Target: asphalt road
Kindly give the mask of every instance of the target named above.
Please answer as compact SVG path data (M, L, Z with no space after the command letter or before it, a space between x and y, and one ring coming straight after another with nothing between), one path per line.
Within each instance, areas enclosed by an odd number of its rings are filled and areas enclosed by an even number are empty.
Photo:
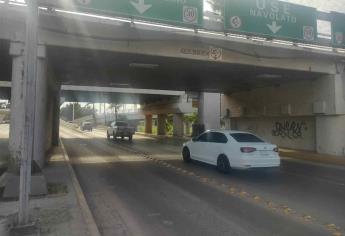
M93 133L77 131L61 127L61 135L64 143L99 229L103 235L261 235L341 235L345 226L345 168L315 164L287 159L283 161L281 169L273 171L256 170L252 171L235 171L228 175L223 175L216 172L214 168L200 163L184 164L181 160L179 147L161 142L151 138L135 136L133 143L125 141L106 141L104 131L97 130Z

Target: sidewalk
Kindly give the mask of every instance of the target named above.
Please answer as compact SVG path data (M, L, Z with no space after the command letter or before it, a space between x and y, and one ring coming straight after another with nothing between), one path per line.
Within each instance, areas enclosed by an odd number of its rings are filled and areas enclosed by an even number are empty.
M313 162L323 164L329 164L334 165L345 166L345 157L333 156L334 155L321 154L309 151L296 150L290 149L281 148L280 151L280 155L283 157L287 157L291 158L296 159Z
M43 171L46 177L48 183L49 195L41 198L35 198L30 200L31 215L32 221L37 222L39 232L32 234L17 234L13 233L10 235L31 235L64 236L77 236L92 235L88 232L87 223L83 216L82 210L79 204L76 191L73 184L73 178L70 173L61 147L59 147L54 149L50 160L47 166ZM0 201L0 216L14 216L18 210L18 201L12 201L6 202Z

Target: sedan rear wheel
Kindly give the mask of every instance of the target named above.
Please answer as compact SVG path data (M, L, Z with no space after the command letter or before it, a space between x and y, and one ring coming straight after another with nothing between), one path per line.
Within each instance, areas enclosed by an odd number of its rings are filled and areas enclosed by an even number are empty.
M189 163L193 160L191 158L190 156L190 152L188 148L186 147L184 148L183 149L182 154L184 162Z
M218 158L217 163L217 167L218 171L220 171L222 173L226 174L230 172L231 168L228 158L224 155L220 155Z

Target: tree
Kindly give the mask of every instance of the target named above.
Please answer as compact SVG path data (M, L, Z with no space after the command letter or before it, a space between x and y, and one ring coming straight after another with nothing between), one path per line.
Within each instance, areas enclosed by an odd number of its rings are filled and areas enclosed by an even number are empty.
M196 112L195 113L189 114L184 116L184 122L193 124L197 123L198 115Z
M82 107L81 106L79 103L69 103L71 104L67 104L65 107L61 108L60 116L61 114L61 116L64 120L73 121L73 108L74 110L74 119L78 119L83 117L88 116L93 114L93 109L88 106Z
M109 106L109 108L113 110L114 114L114 119L115 121L118 120L118 112L119 108L123 105L121 104L111 103Z

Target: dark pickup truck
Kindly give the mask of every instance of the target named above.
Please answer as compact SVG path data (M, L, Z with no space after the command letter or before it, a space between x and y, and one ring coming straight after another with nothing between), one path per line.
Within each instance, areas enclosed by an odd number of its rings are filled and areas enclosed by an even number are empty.
M117 139L117 137L121 137L121 139L124 139L126 136L131 141L135 132L135 127L130 127L128 123L126 122L119 121L117 122L112 122L110 125L107 129L107 139L109 139L112 137L114 138L112 139Z

